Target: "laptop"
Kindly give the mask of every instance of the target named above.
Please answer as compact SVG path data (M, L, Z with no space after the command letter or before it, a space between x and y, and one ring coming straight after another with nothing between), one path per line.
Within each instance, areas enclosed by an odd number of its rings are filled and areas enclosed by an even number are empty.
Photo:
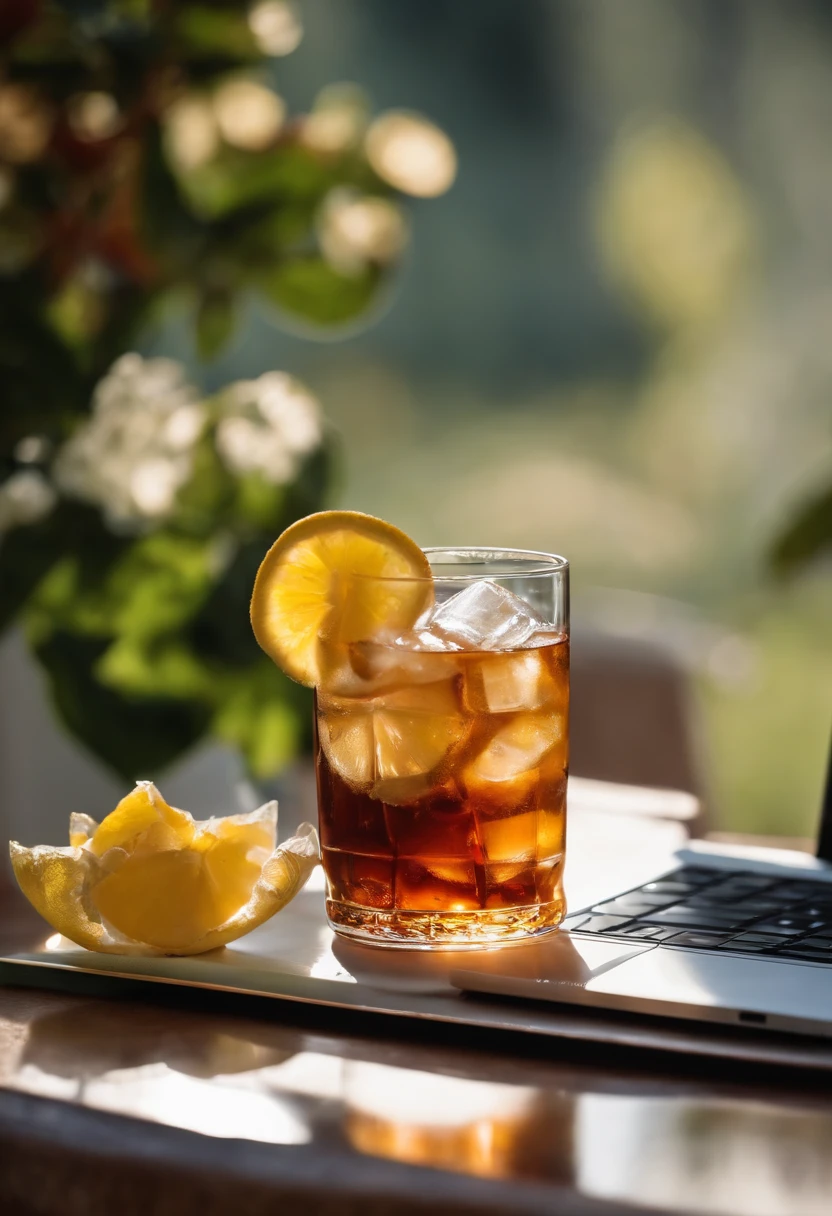
M560 932L526 946L490 953L451 974L452 984L464 990L584 1006L832 1038L832 749L831 745L816 856L783 850L719 846L703 840L676 854L677 865L647 882L568 913Z

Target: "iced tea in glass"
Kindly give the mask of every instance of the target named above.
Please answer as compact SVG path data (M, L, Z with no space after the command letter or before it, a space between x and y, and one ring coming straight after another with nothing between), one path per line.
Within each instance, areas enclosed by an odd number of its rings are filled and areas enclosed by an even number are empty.
M316 693L316 756L321 844L328 889L327 916L336 932L385 946L456 949L505 942L553 930L562 921L569 704L568 562L554 555L506 549L426 549L433 576L424 586L424 610L413 627L401 633L377 621L371 637L348 644L342 670ZM389 580L389 603L401 602L401 580ZM372 597L383 606L384 585Z

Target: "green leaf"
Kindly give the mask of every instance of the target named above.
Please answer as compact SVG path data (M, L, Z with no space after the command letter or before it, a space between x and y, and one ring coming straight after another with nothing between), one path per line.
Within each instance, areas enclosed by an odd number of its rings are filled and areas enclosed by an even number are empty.
M106 640L57 631L35 650L36 656L47 672L52 699L65 726L85 747L120 777L129 782L144 778L152 779L200 740L210 726L210 708L201 703L162 697L130 698L103 686L94 675L95 668L107 645Z
M126 696L169 697L180 699L197 699L211 704L218 682L214 673L174 635L161 637L129 636L118 638L102 655L96 665L95 674L102 684Z
M183 636L190 649L208 662L233 667L247 667L260 658L262 654L254 638L249 619L249 605L255 577L264 554L277 532L267 538L263 536L248 544L241 546L223 576L214 586L199 610L183 629Z
M106 637L128 634L138 637L152 637L179 627L193 616L211 590L214 578L212 567L212 546L210 541L167 532L158 532L133 541L122 548L118 558L99 570L84 569L88 555L69 554L53 568L39 587L26 615L35 640L45 639L53 632L64 630L91 636Z
M255 60L261 58L261 53L248 22L246 8L240 5L234 7L189 4L181 6L182 11L175 16L175 28L177 39L186 54L204 57L222 56L242 60Z
M196 446L191 477L177 495L176 520L178 526L190 532L208 537L215 536L224 523L231 517L236 491L235 480L224 466L218 455L210 434L206 434Z
M264 201L280 202L281 206L292 203L317 204L331 188L342 180L331 168L303 148L287 147L258 153L249 153L227 148L206 164L190 171L182 178L181 187L196 211L204 217L217 219L228 215L241 207Z
M328 434L323 445L304 462L295 481L288 487L272 487L259 478L243 478L239 484L241 492L253 495L246 505L248 523L261 522L263 526L241 544L230 563L183 631L188 647L205 661L240 668L257 660L261 653L252 633L249 618L249 607L252 589L260 563L273 540L294 521L325 506L332 488L338 456L334 437ZM257 497L262 489L263 498Z
M832 552L832 484L828 488L805 503L796 516L776 540L770 552L769 560L774 573L781 577L789 576L820 557L825 552Z
M237 483L237 495L235 503L235 513L239 519L258 529L275 531L275 536L280 529L278 524L282 518L284 505L286 500L286 487L267 480L262 473L255 472L239 477Z
M210 591L213 581L211 543L205 540L160 530L136 541L111 572L103 589L101 605L113 631L149 636L177 627L189 620Z
M304 722L312 717L311 695L292 683L268 661L261 661L245 672L241 673L227 691L212 723L214 733L240 750L252 775L258 779L271 776L285 766L297 753L304 734Z
M310 256L292 259L259 280L259 286L270 301L286 314L316 327L333 327L346 325L367 312L376 299L381 280L378 268L368 266L356 276L348 276L340 273L321 257Z

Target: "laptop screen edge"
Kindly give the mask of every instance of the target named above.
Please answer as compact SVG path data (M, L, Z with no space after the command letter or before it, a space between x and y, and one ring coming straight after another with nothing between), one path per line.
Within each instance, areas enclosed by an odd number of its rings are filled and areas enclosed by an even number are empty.
M828 755L826 778L822 801L820 826L818 835L817 858L832 863L832 740L830 740L829 757Z

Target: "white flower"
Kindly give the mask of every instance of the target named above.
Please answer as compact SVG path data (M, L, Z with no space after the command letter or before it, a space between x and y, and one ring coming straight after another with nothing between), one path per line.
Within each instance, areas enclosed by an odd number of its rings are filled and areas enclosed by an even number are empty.
M28 435L19 440L14 449L14 457L18 462L28 464L35 464L45 461L51 453L51 444L45 436L39 435Z
M391 262L400 255L408 240L408 229L403 213L392 201L382 198L362 195L348 188L338 188L330 191L319 213L317 225L319 242L325 257L337 269L348 275L360 272L369 261L384 265Z
M13 473L0 487L0 534L16 526L36 523L52 510L58 497L54 488L41 472L27 469Z
M56 482L64 492L100 506L113 526L130 528L168 516L175 504L176 495L192 474L193 450L206 424L206 411L195 390L184 378L181 366L169 359L144 359L135 353L121 357L96 388L91 417L60 450L53 469Z
M252 381L242 381L230 387L220 398L221 417L217 427L216 447L228 470L238 475L259 471L272 484L285 484L295 476L302 458L320 445L322 433L320 409L317 400L299 381L282 372L270 372Z

